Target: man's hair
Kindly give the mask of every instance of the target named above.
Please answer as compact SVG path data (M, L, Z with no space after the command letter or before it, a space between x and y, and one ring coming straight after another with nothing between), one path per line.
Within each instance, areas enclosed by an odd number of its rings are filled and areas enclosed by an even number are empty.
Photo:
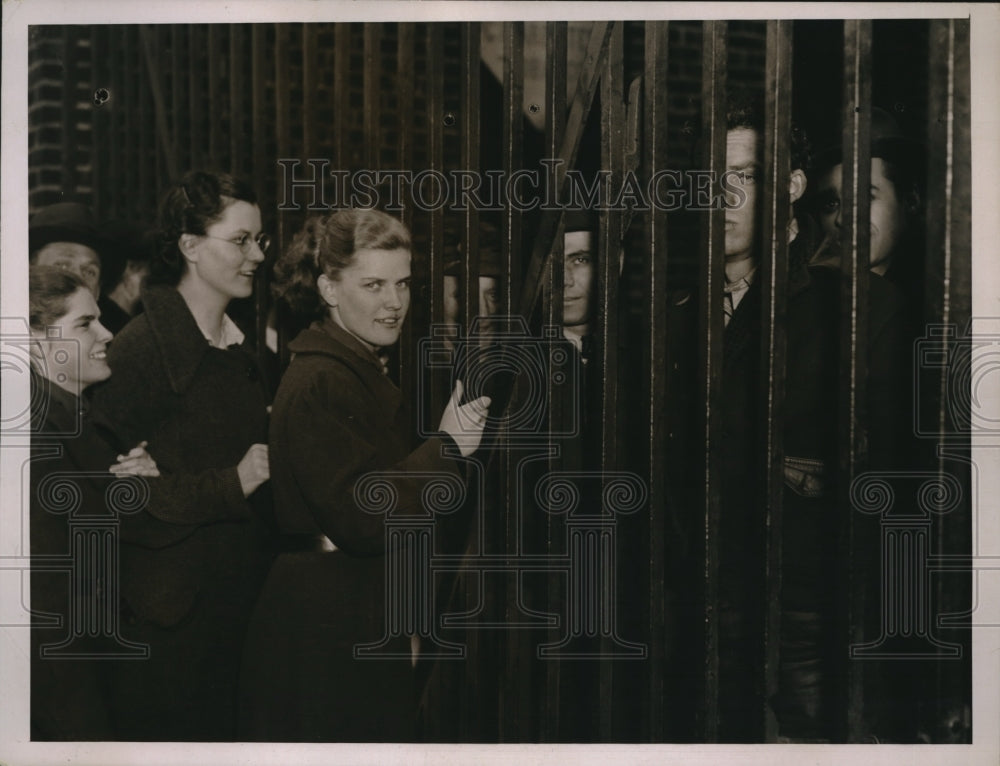
M754 129L762 140L764 133L764 118L765 110L763 97L759 94L740 89L727 91L727 103L726 124L727 130L743 128ZM790 144L790 170L802 170L808 174L810 167L810 145L804 131L797 127L793 119L791 127ZM759 150L763 150L763 140L760 141Z

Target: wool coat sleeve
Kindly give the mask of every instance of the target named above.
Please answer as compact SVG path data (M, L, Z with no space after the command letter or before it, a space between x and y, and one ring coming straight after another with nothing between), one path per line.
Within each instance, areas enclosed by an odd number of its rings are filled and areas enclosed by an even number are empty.
M161 362L153 349L127 343L129 338L123 337L108 350L113 374L95 393L93 403L103 424L114 432L122 449L127 450L144 440L148 442L147 450L157 463L161 476L147 506L148 513L160 520L172 524L195 525L250 518L251 508L243 494L236 466L219 469L193 470L181 464L179 456L165 446L161 435L181 404L181 396L170 390Z
M272 454L272 461L287 462L309 511L322 531L341 550L354 555L377 555L385 551L385 515L364 510L356 501L355 488L359 479L369 472L387 472L397 497L392 516L425 514L421 501L422 490L432 478L429 474L459 474L458 462L442 455L442 447L453 443L448 438L432 437L408 454L399 446L409 441L399 431L394 419L361 380L337 364L325 364L319 374L311 375L286 403L280 428L289 437L281 440L288 450L287 457Z

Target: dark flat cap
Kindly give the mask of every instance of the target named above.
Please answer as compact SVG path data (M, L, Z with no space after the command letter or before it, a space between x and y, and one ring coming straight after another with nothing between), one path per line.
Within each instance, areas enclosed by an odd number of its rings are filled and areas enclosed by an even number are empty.
M55 242L70 242L82 244L100 252L103 248L104 242L95 224L93 212L85 204L74 202L61 202L42 208L29 221L29 249L33 254L46 245Z

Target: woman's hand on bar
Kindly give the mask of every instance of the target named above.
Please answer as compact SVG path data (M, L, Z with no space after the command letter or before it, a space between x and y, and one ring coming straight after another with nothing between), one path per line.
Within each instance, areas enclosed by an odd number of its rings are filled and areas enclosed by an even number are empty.
M460 406L464 390L462 382L458 380L451 398L447 404L440 423L439 430L448 433L455 442L463 456L467 457L476 451L480 444L491 400L490 396L484 396Z

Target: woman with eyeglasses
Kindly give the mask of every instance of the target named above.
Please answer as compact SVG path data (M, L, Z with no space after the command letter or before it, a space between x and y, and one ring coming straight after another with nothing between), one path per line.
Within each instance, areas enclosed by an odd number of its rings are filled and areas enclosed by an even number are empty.
M193 171L166 192L160 207L160 246L141 299L146 310L121 332L107 354L113 376L95 392L94 406L127 439L141 433L171 492L175 519L191 526L191 533L175 543L155 548L123 545L121 555L123 631L130 640L147 643L152 651L148 660L120 663L113 675L113 718L120 740L226 741L235 736L235 695L242 644L250 611L270 564L271 510L267 446L269 395L243 334L225 311L231 300L249 297L269 240L261 231L261 215L252 188L227 174Z

